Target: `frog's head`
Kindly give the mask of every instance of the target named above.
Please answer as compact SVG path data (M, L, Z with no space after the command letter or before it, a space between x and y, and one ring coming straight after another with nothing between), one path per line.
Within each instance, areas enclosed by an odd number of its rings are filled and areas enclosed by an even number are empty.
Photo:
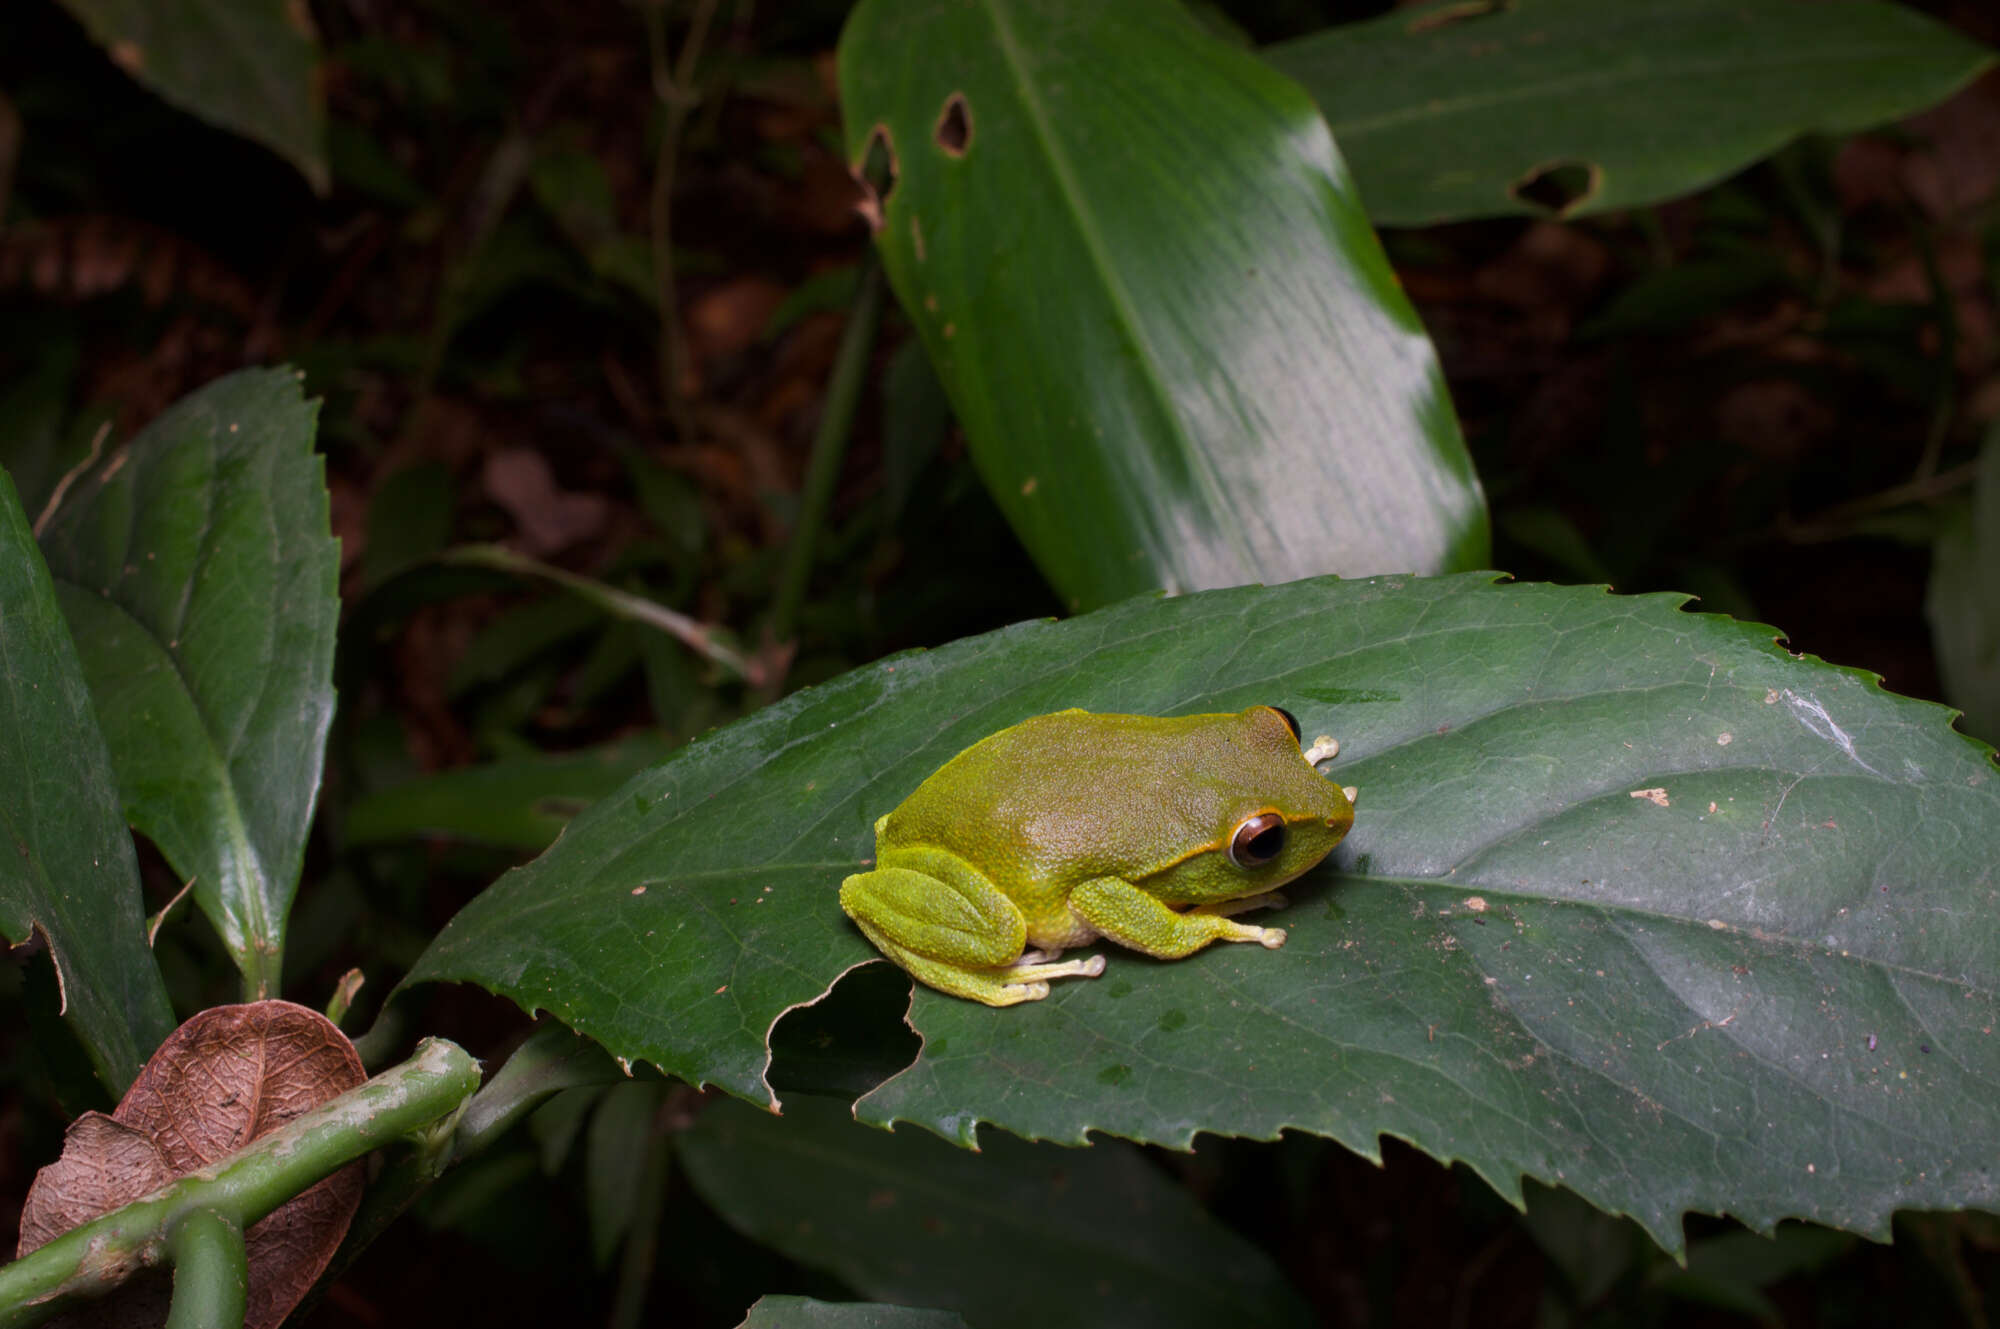
M1182 815L1195 814L1207 828L1200 844L1158 873L1148 885L1151 894L1169 903L1197 903L1233 899L1273 890L1308 871L1327 856L1353 825L1354 807L1340 786L1322 777L1303 755L1297 719L1278 707L1260 706L1218 720L1199 772L1193 773Z

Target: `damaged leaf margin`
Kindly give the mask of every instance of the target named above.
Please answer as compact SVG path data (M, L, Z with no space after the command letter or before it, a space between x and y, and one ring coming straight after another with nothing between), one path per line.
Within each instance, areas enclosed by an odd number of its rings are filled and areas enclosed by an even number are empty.
M10 791L0 807L0 932L19 945L41 938L55 967L63 1014L82 1042L100 1080L115 1097L132 1081L149 1053L174 1027L170 1004L145 939L136 859L120 808L108 750L100 731L74 642L58 608L53 584L10 477L0 468L0 770L10 771Z
M1094 1132L1186 1148L1198 1131L1266 1138L1291 1128L1330 1136L1373 1158L1384 1133L1472 1167L1514 1201L1524 1174L1566 1186L1678 1250L1684 1211L1727 1212L1760 1229L1793 1215L1878 1234L1895 1207L2000 1203L1987 1162L2000 1147L2000 1106L1978 1086L2000 1074L2000 939L1982 911L2000 861L2000 788L1990 750L1950 731L1943 708L1885 694L1873 676L1787 654L1764 627L1684 612L1682 596L1614 597L1596 588L1492 585L1492 573L1319 582L1132 601L1066 623L1025 625L856 671L706 737L586 812L544 857L500 880L447 927L407 981L467 979L557 1016L613 1053L772 1108L770 1031L876 954L839 915L836 883L871 855L872 821L956 751L1010 722L1062 707L1186 714L1276 700L1344 744L1329 777L1367 791L1355 829L1326 866L1292 886L1284 949L1217 948L1168 963L1107 947L1108 973L1002 1012L917 989L906 1020L923 1044L914 1062L861 1099L856 1115L879 1126L907 1120L966 1144L983 1121L1020 1136L1081 1144ZM751 843L726 832L745 824L778 828Z

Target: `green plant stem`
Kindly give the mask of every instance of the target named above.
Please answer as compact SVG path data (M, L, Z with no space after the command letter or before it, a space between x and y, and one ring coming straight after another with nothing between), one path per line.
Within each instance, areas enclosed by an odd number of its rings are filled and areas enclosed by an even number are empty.
M814 549L843 461L860 392L874 343L882 300L882 281L879 261L872 250L863 259L858 289L834 364L819 425L815 433L808 470L778 590L770 631L771 641L781 644L791 641L812 570Z
M288 1319L292 1323L306 1323L327 1288L401 1216L407 1208L437 1181L454 1159L454 1135L463 1114L463 1104L460 1109L442 1117L383 1151L384 1165L371 1182L340 1245L323 1274Z
M422 1041L410 1059L255 1141L227 1159L76 1228L0 1270L0 1329L32 1323L62 1297L103 1295L138 1270L171 1260L178 1253L170 1241L189 1214L207 1209L243 1230L349 1162L455 1110L479 1085L479 1065L454 1043L435 1038Z
M665 112L655 159L650 206L650 238L661 332L659 362L661 400L681 442L693 441L693 419L680 388L689 361L678 318L677 285L673 267L671 233L671 196L681 142L688 117L701 98L693 83L694 68L716 8L717 0L698 0L677 61L668 60L665 15L667 0L654 0L644 7L653 88Z
M167 1239L167 1255L174 1268L174 1290L166 1329L217 1329L244 1324L248 1286L247 1255L243 1230L227 1214L204 1208L186 1212L174 1226Z
M438 555L438 561L449 566L480 567L540 578L560 585L615 616L669 633L705 659L721 666L755 687L763 684L764 667L717 641L708 626L651 600L566 571L496 545L476 544L455 547Z
M600 1046L551 1020L522 1043L467 1105L454 1138L454 1159L478 1153L498 1138L524 1115L560 1090L587 1085L615 1083L626 1077L615 1062Z

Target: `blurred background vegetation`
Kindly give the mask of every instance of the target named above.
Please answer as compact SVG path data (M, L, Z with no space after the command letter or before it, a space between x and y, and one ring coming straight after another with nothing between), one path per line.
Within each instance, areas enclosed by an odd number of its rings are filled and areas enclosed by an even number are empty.
M449 5L326 0L301 10L189 2L142 43L121 39L114 5L16 0L0 40L0 452L31 513L106 426L124 436L196 386L245 364L297 364L317 397L343 591L337 724L293 935L287 990L315 1007L351 967L390 982L467 898L549 842L571 814L692 735L879 655L1063 610L980 483L920 344L892 303L872 344L851 435L795 605L780 605L812 447L871 243L842 145L833 51L849 6L842 1ZM1493 514L1494 565L1518 577L1699 593L1703 608L1777 625L1795 649L1877 672L1892 690L1960 705L1973 732L2000 737L1994 550L1972 503L1980 445L2000 412L2000 78L1991 73L1920 115L1852 137L1805 136L1699 195L1572 220L1526 215L1385 230L1384 245L1435 343ZM1553 1191L1518 1216L1479 1182L1388 1141L1381 1170L1319 1139L1272 1145L1206 1140L1195 1156L1157 1156L1217 1216L1270 1253L1328 1323L1985 1323L2000 1230L1982 1216L1908 1218L1892 1248L1804 1227L1769 1240L1696 1218L1691 1266L1677 1269L1632 1227ZM618 1122L602 1111L597 1149L566 1152L582 1116L463 1168L424 1205L422 1241L384 1243L331 1290L314 1324L601 1316L616 1294ZM667 1186L650 1305L676 1322L730 1324L755 1292L843 1293L840 1283L733 1232L686 1185ZM59 1142L63 1108L12 1018L0 1022L0 1221ZM1382 13L1383 3L1242 0L1200 8L1214 29L1260 46ZM232 999L233 973L198 917L164 934L158 952L180 1009ZM680 610L763 670L748 683L621 610L616 591ZM504 1002L435 991L425 1025L488 1048L521 1022ZM1933 0L1915 7L1990 47L2000 18L1975 0ZM152 910L179 889L157 855L144 860ZM457 546L498 542L513 559L438 557ZM13 967L0 971L0 1011L21 1002Z

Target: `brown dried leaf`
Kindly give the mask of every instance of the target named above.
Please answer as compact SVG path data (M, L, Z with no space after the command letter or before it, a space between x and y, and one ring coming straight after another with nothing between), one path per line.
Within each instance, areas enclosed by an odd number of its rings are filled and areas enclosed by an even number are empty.
M80 1223L168 1185L175 1175L150 1137L94 1110L81 1115L67 1128L62 1157L39 1170L22 1209L17 1255L26 1255Z
M544 557L602 532L609 513L609 503L601 494L569 491L560 488L545 458L533 448L509 448L488 456L483 471L483 485L488 496L514 519L522 543L528 553Z
M78 1225L159 1189L181 1175L221 1161L264 1134L362 1083L366 1075L351 1044L329 1019L303 1006L272 1000L212 1008L187 1021L156 1050L111 1117L87 1113L70 1127L62 1158L39 1172L23 1211L21 1255ZM363 1163L356 1162L294 1198L248 1230L249 1287L248 1329L275 1329L323 1271L345 1233L363 1191ZM75 1312L72 1323L102 1325L161 1322L166 1308L156 1289L137 1288Z

